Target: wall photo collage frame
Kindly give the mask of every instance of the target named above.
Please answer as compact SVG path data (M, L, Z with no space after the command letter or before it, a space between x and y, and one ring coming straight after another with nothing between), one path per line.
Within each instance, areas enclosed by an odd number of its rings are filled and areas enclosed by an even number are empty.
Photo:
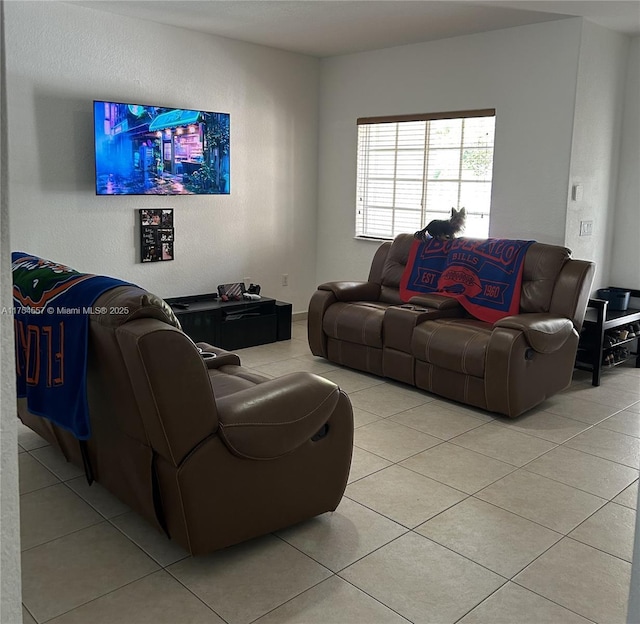
M141 238L141 263L174 260L174 230L173 209L139 209L140 234Z

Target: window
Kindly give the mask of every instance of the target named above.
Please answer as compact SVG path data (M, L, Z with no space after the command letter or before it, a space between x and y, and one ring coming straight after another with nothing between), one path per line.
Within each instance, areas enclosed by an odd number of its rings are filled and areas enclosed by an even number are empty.
M467 215L464 236L483 238L488 237L494 146L495 109L435 114L358 119L356 237L391 239L400 233L412 233L421 229L433 219L448 219L452 207L459 209L465 207Z

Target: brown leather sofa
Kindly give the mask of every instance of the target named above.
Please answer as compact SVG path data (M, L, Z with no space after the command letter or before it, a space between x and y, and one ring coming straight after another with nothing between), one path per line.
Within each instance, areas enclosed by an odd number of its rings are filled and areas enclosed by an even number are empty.
M353 419L349 398L332 382L304 371L269 380L241 366L238 356L202 343L198 346L210 355L201 356L198 348L181 330L172 310L162 300L135 286L122 286L105 292L93 307L127 312L123 314L95 314L90 316L87 386L92 436L86 443L79 443L70 433L27 411L24 399L18 401L19 418L28 426L60 449L68 459L81 467L86 459L88 472L106 488L194 555L204 553L271 532L336 508L346 487L352 453Z
M509 417L516 417L570 385L578 341L595 269L594 263L572 259L570 251L564 247L535 243L526 251L519 314L501 319L493 325L470 317L455 299L435 294L414 297L405 305L400 298L399 286L413 240L411 234L401 234L392 242L384 243L375 253L367 282L331 282L320 285L310 300L308 319L308 337L312 352L336 363L410 384L435 394Z

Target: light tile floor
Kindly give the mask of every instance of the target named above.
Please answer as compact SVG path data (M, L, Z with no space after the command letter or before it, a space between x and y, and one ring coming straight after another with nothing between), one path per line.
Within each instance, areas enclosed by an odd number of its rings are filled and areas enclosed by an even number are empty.
M577 372L571 387L517 420L503 419L399 384L336 366L308 352L305 321L296 321L292 340L238 351L244 365L273 377L304 369L338 382L353 401L356 431L352 469L344 499L335 512L204 557L192 558L97 484L88 487L81 472L26 427L19 428L24 622L59 624L397 624L402 623L527 624L624 623L629 585L640 459L640 370L625 366L605 371L600 388L591 387L587 374Z

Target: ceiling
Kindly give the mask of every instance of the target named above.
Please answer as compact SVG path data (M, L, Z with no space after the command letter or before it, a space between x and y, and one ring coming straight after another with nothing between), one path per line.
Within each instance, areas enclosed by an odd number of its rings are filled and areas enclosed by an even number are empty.
M640 1L592 0L532 1L384 0L68 0L73 4L92 9L193 30L318 57L325 57L446 38L578 16L613 30L630 35L640 35Z

